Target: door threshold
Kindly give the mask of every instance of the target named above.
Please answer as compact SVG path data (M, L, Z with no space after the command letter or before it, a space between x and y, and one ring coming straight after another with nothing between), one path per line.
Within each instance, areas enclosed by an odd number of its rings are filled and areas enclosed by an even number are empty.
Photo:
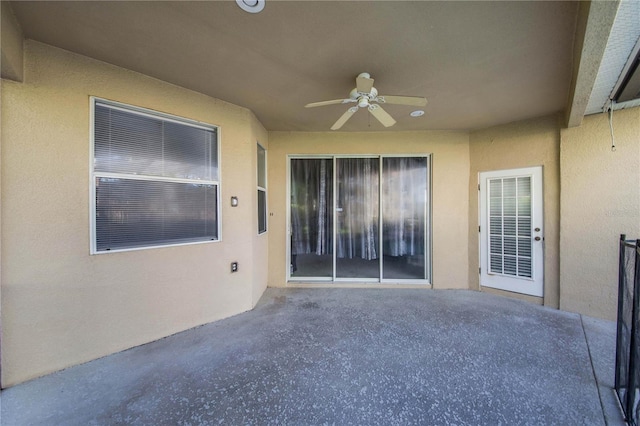
M432 289L433 285L429 283L392 282L345 282L337 281L315 282L301 282L296 281L292 282L287 282L286 287L291 288L371 288L385 289L402 288L417 288Z

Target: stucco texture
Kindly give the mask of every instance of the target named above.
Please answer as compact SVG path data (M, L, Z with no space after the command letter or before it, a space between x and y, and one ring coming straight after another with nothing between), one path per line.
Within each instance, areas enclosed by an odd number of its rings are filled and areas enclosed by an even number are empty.
M613 152L608 115L600 114L585 117L580 127L561 130L561 177L562 187L561 202L560 277L561 281L560 308L612 320L617 318L617 294L618 246L620 234L626 234L629 239L640 239L640 107L613 112L613 128L616 148Z
M543 166L544 242L544 299L510 293L508 295L552 307L558 308L559 282L559 225L560 193L559 147L560 141L558 117L550 116L531 120L499 126L470 133L470 155L471 161L469 187L470 195L468 240L469 252L469 285L471 289L479 289L479 242L478 177L480 172L539 166ZM506 293L489 290L493 293Z
M269 248L269 286L281 287L286 285L286 273L289 263L286 258L287 237L287 163L289 155L333 155L430 154L432 169L431 179L432 227L432 288L468 288L468 256L466 244L468 224L468 205L469 153L468 134L463 132L427 131L423 132L319 133L291 132L269 132L269 171L270 187L269 198L271 214Z
M50 372L164 337L176 332L252 309L266 286L266 236L257 236L256 166L256 140L268 147L267 133L250 111L158 80L28 40L25 44L25 83L2 81L2 350L2 387L7 386ZM222 237L220 242L96 255L89 255L90 235L90 96L95 96L221 126L221 202ZM232 208L228 200L231 195L239 196L240 206ZM233 261L239 261L239 272L231 274L229 264Z

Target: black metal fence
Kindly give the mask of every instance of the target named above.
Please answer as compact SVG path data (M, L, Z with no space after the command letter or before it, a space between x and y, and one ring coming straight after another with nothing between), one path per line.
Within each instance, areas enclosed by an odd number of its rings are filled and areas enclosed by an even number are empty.
M633 426L638 426L638 420L640 416L640 290L640 240L626 240L624 233L620 238L618 297L618 307L616 353L615 386L616 393L623 409L626 421Z

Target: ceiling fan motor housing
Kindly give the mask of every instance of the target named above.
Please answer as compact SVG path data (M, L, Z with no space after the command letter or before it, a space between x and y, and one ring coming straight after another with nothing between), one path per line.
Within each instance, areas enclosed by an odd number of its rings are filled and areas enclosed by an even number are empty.
M364 108L369 106L371 101L376 101L377 99L378 92L376 88L372 87L370 93L360 92L355 87L350 93L350 98L357 102L360 107Z

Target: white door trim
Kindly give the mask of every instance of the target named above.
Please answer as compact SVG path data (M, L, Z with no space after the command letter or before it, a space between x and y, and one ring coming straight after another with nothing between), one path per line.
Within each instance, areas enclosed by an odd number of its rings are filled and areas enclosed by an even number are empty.
M481 172L478 177L479 187L479 225L480 286L493 288L540 297L544 295L544 259L543 196L543 179L542 166L524 168ZM489 234L490 230L489 198L490 194L489 181L497 179L522 178L530 177L531 188L530 229L530 277L525 274L506 272L496 273L494 264L493 271L489 254L491 239ZM520 243L522 242L526 249L528 238L519 236L511 239L518 248L518 256L502 256L506 271L506 258L519 263L520 259ZM505 207L503 207L498 220L506 223ZM503 254L506 253L507 236L501 235L503 247ZM518 227L521 227L521 220L518 215ZM516 218L512 218L512 226L515 226ZM526 215L522 217L528 219Z

